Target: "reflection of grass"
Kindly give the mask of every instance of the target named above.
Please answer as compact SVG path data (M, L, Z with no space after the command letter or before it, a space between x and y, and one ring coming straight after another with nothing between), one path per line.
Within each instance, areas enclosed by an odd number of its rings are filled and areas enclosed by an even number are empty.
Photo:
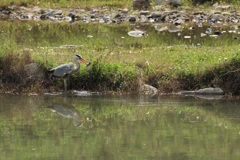
M131 28L126 24L110 25L96 24L92 25L79 23L71 25L64 23L63 24L46 22L40 23L3 22L0 27L3 32L0 35L3 44L0 48L1 61L0 68L3 81L5 83L17 82L14 78L22 81L17 83L22 83L25 88L30 86L30 90L34 92L34 87L39 88L49 86L48 82L41 84L35 85L35 82L27 83L25 79L25 72L21 72L22 67L32 62L38 62L43 70L71 61L72 55L80 54L86 59L91 61L92 65L88 71L83 65L80 74L75 74L71 79L72 84L71 88L79 89L80 88L100 90L115 90L135 91L140 79L158 88L162 91L172 92L181 89L192 89L204 87L208 85L216 85L221 86L226 90L238 94L237 90L233 90L230 85L223 86L222 78L234 80L238 75L239 47L237 41L230 40L226 41L220 37L216 39L209 39L204 41L202 46L198 47L186 44L187 42L178 40L175 36L168 33L157 33L150 25L148 31L148 36L139 38L130 37L126 34ZM75 45L75 48L62 48L63 45ZM11 79L6 77L9 72L9 68L12 68ZM56 87L62 87L60 82Z
M146 159L150 155L153 157L160 157L169 156L169 153L182 152L190 153L196 159L210 159L220 153L227 156L230 153L220 149L232 149L232 146L239 146L236 142L239 137L239 126L237 121L232 122L227 112L219 112L219 106L206 106L203 102L203 106L199 107L193 104L190 106L163 106L139 106L139 107L118 102L107 105L102 105L96 102L96 106L92 105L79 105L78 102L83 102L77 98L74 103L76 108L83 117L87 116L91 117L92 121L85 123L81 128L75 128L72 124L72 120L62 117L56 113L51 112L48 108L33 108L29 109L29 107L21 108L17 106L5 114L1 114L0 131L3 140L0 144L1 147L7 146L7 149L2 149L3 156L11 157L11 159L31 159L34 157L55 157L58 159L59 156L69 159L71 157L78 157L79 155L93 159L98 159L102 152L113 153L116 159L120 159L123 157L129 157L134 155L137 159ZM231 157L237 157L239 152L232 151ZM234 113L237 113L238 107L231 106ZM18 156L12 152L18 150ZM210 150L209 154L205 153Z
M164 105L156 106L157 101L153 106L137 106L118 102L107 105L100 104L97 107L93 105L77 105L74 107L79 113L82 120L88 117L90 121L86 122L82 127L88 130L89 129L99 127L107 127L112 120L119 123L123 122L126 123L137 123L141 121L147 124L148 122L153 121L158 121L161 123L172 123L171 120L175 123L184 124L204 124L209 125L213 127L219 127L223 129L237 130L240 129L239 122L238 108L232 103L228 104L232 106L229 110L224 104L222 108L220 102L211 104L203 101L203 102L196 101L197 105L192 104L187 106L181 105ZM57 125L62 125L68 128L74 127L72 124L72 119L65 118L54 112L52 112L50 108L44 108L32 110L27 106L23 108L18 108L20 107L13 105L11 110L5 111L4 115L2 115L1 128L1 134L4 135L8 132L10 134L14 129L13 127L23 126L30 131L37 135L52 134L59 126ZM40 128L44 128L43 132L38 132ZM34 127L40 127L38 128L35 133ZM236 113L230 115L229 112ZM81 101L75 101L76 104Z

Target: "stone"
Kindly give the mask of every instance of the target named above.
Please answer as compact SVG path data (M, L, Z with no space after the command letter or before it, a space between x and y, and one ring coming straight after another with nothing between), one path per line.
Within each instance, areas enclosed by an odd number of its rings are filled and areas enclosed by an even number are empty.
M224 91L220 88L215 88L209 87L211 88L206 88L200 89L196 91L181 91L180 94L187 95L223 95L224 93Z
M209 87L211 88L206 88L197 90L195 93L195 94L200 95L200 94L207 95L205 94L210 95L208 94L213 95L223 95L224 93L222 89L220 88L215 88Z
M149 0L133 0L133 8L136 9L146 9L150 8L151 4L150 4Z
M145 35L146 33L142 31L138 30L134 30L136 31L129 31L128 34L129 36L136 37L141 37Z
M150 11L141 11L140 10L139 15L145 15L146 16L150 14Z
M135 16L130 16L129 18L129 22L136 22L136 20L137 20Z
M147 84L144 84L140 86L140 94L145 95L149 95L153 96L157 94L158 93L158 89L152 86Z
M161 5L165 3L173 5L179 5L181 2L181 0L155 0L155 4Z

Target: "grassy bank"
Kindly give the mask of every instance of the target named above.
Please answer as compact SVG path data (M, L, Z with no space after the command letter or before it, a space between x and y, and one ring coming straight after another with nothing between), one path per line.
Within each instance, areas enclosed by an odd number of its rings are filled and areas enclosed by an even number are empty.
M7 5L15 3L16 4L24 5L33 6L37 5L41 7L54 8L60 8L65 7L76 8L80 7L81 8L102 7L100 6L118 7L131 8L132 6L132 1L130 0L80 0L82 1L76 0L13 0L15 1L9 0L2 0L0 5ZM210 6L218 2L220 4L226 4L239 5L240 3L238 0L190 0L181 0L181 1L180 5L184 6L186 5L190 6L194 5L201 5ZM155 1L154 0L150 0L150 2L154 5L155 5ZM165 4L167 3L162 3Z
M239 39L234 40L235 36L230 34L220 36L217 38L208 38L184 39L168 32L156 32L151 25L145 26L147 31L148 35L140 38L130 37L126 33L134 28L127 24L110 25L77 23L73 25L66 23L51 23L43 22L39 23L27 22L3 22L0 28L2 31L0 37L2 44L0 48L0 60L1 90L6 91L11 90L15 92L39 92L49 90L62 90L62 80L50 80L47 74L47 69L69 62L75 54L80 54L86 59L92 62L90 68L82 66L79 72L71 76L69 85L70 89L87 89L101 91L110 91L137 92L140 80L157 88L162 92L176 92L180 90L193 90L205 87L214 86L220 87L229 94L239 94L239 76L240 60ZM198 46L199 42L202 46Z
M104 6L117 7L126 7L132 5L132 3L131 1L121 0L80 0L82 1L74 0L15 0L14 3L18 4L27 5L38 5L42 7L56 8L63 7L79 7L83 8L96 7ZM4 5L8 5L13 2L12 1L8 0L3 0L1 4Z

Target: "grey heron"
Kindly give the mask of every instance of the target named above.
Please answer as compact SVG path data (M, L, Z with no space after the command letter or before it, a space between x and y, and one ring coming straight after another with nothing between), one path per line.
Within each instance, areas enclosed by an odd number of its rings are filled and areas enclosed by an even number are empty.
M77 72L80 68L80 62L84 63L88 66L92 63L90 62L89 62L82 58L83 57L79 55L75 55L73 58L73 62L75 63L75 65L72 63L66 64L61 65L55 68L50 69L49 72L53 74L51 76L59 78L63 78L64 82L64 87L66 93L67 90L67 82L68 76L74 72Z

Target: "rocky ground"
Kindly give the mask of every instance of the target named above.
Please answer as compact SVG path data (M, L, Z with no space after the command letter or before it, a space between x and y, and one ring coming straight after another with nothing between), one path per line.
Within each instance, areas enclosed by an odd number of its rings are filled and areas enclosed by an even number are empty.
M78 8L74 9L51 9L41 8L37 6L32 7L28 7L25 5L20 5L0 6L0 19L5 20L25 20L39 21L62 22L68 22L72 23L77 21L86 22L84 23L96 22L109 24L116 23L116 24L125 22L134 23L138 22L143 23L168 23L172 24L176 26L180 26L185 23L192 22L196 23L200 28L202 24L207 22L210 25L215 26L219 26L228 24L238 26L240 23L240 11L233 9L230 5L220 6L216 4L208 9L192 9L189 7L185 7L181 6L175 9L169 9L164 6L160 5L154 6L147 10L132 10L125 8L111 9L113 8L106 7L87 9L82 9ZM162 30L161 26L158 30Z

